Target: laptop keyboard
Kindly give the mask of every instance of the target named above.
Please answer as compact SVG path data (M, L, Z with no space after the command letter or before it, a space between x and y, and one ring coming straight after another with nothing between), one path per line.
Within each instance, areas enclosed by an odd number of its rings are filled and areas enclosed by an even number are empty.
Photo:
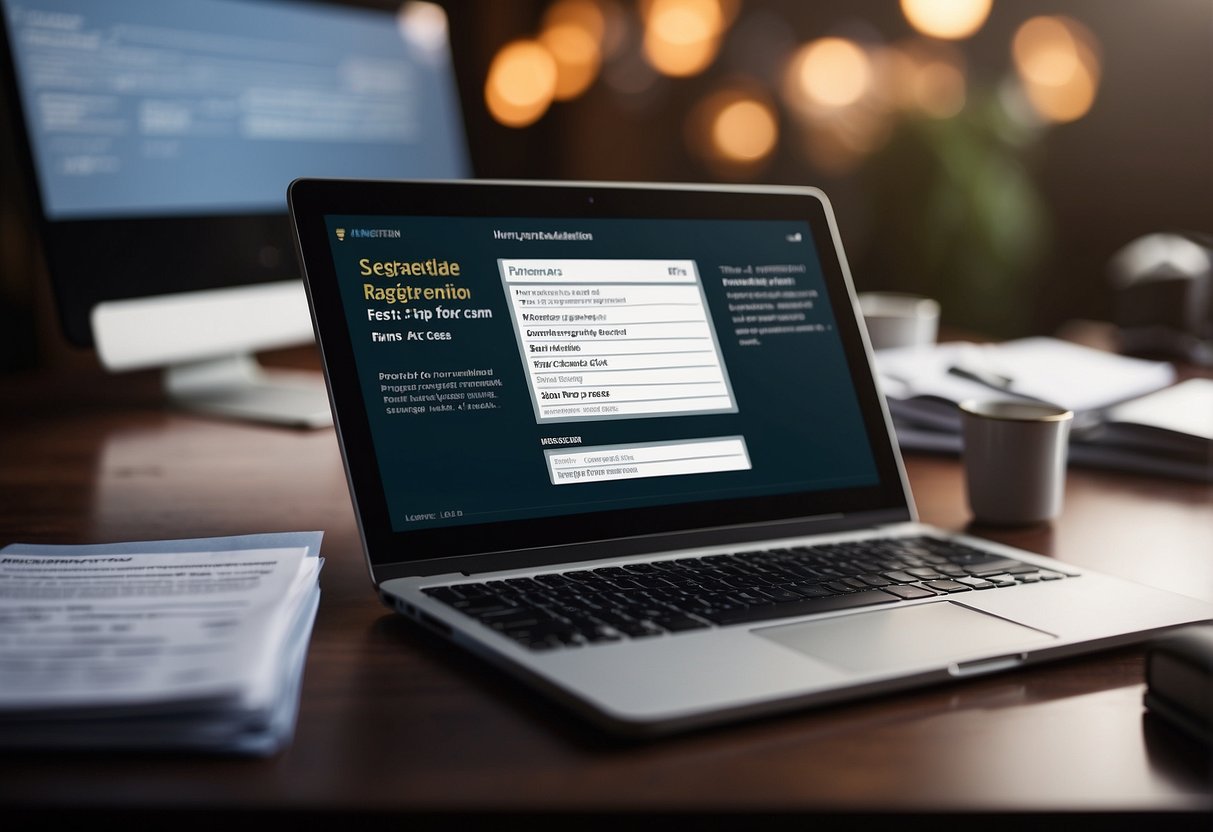
M599 644L726 625L764 621L971 591L979 591L1072 577L1060 571L1044 569L959 543L931 537L877 539L684 558L426 588L423 592L536 651Z

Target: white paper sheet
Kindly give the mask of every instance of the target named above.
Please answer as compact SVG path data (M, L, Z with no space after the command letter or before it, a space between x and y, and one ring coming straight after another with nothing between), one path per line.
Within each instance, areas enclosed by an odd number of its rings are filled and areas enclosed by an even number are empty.
M182 701L217 702L228 700L243 708L274 695L281 666L275 658L296 619L301 595L314 585L321 562L304 547L211 552L156 552L67 555L21 553L13 547L0 554L0 712L165 705L180 708Z

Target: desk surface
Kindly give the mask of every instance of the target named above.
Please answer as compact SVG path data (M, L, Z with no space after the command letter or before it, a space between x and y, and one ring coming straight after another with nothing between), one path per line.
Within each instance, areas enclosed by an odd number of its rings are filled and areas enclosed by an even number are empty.
M278 810L347 812L550 811L593 813L615 810L710 813L989 812L1148 812L1207 821L1213 810L1213 767L1207 753L1143 716L1143 650L1128 648L1005 674L639 745L610 742L513 681L463 655L382 608L371 591L332 430L294 431L189 416L162 408L154 376L86 373L0 378L0 541L73 543L323 529L322 601L311 644L296 736L289 750L269 760L220 760L186 756L51 754L0 755L0 808ZM1064 514L1052 527L1020 531L967 530L1074 563L1213 601L1213 487L1134 475L1072 469ZM953 458L911 454L906 463L922 520L950 529L967 528L960 469Z

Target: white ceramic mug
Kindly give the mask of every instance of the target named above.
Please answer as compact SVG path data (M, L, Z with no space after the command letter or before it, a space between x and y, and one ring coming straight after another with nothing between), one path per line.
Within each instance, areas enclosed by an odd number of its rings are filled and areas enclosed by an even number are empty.
M1060 515L1064 495L1069 431L1074 416L1071 411L1050 404L1025 401L992 400L968 400L960 404L963 435L963 462L969 508L977 521L1000 525L1023 525L1050 521Z
M893 347L930 345L936 342L941 305L935 300L917 295L887 292L866 292L859 294L857 298L873 349L883 349Z

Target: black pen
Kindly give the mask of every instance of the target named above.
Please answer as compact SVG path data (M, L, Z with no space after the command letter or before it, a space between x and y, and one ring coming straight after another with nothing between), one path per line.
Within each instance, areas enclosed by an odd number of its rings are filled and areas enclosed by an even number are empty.
M1009 377L993 372L966 367L959 365L949 366L947 373L963 378L997 389L1009 392L1013 379Z
M1011 389L1013 378L997 373L958 365L954 365L948 368L948 373L975 382L1017 398L1033 402L1059 406L1055 403L1030 394L1019 392ZM1084 426L1092 419L1098 420L1098 416L1087 414L1083 421Z

